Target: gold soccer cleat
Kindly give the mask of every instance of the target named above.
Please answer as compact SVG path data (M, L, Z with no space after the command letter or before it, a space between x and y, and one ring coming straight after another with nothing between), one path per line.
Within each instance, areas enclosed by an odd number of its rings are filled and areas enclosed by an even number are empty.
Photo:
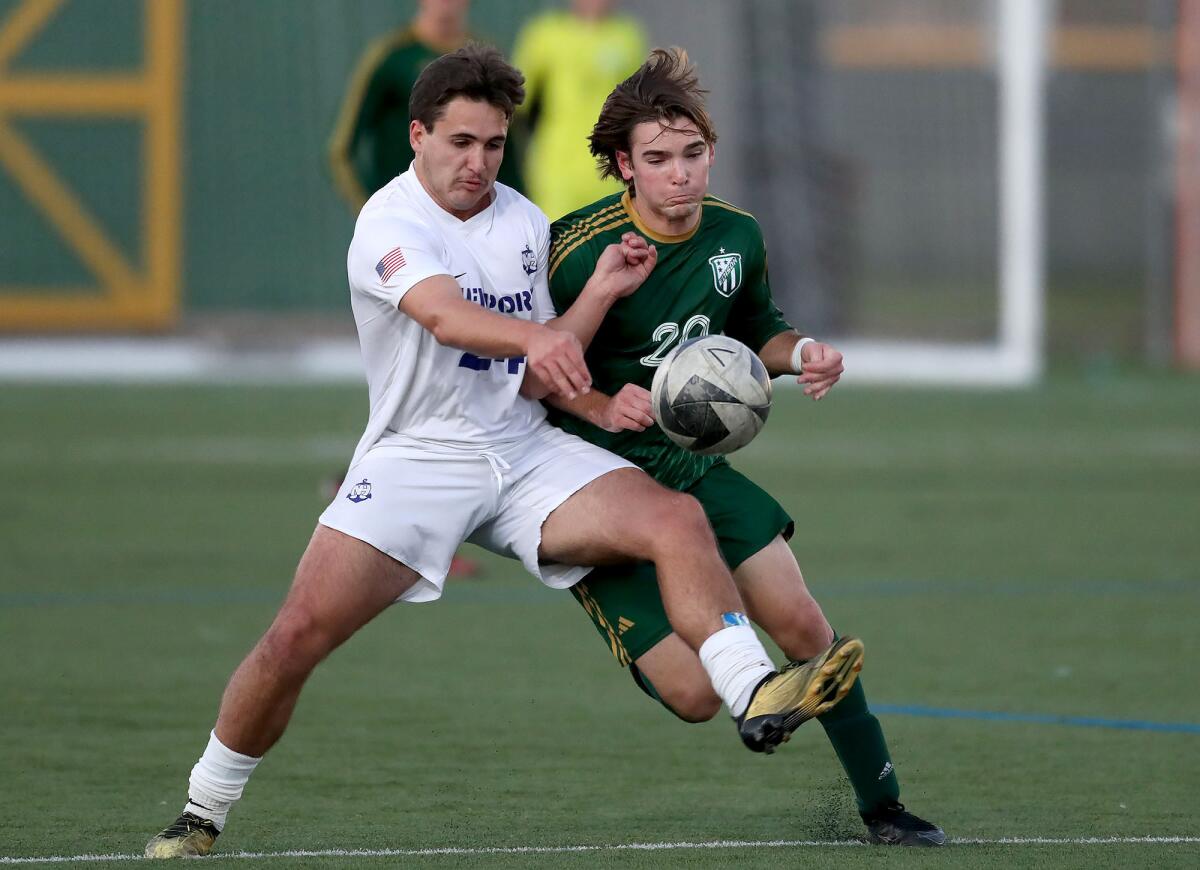
M197 857L207 855L211 850L219 831L211 821L199 817L189 812L183 812L177 820L148 842L145 849L145 858L160 859L182 857Z
M742 741L752 751L770 753L789 738L793 731L805 722L830 710L850 691L862 667L864 651L863 643L856 638L844 637L837 640L825 651L807 662L791 664L765 679L756 690L746 711L736 721Z

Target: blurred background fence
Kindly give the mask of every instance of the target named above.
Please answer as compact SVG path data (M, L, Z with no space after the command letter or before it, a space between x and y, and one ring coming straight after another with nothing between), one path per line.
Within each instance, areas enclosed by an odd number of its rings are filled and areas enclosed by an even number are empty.
M367 43L411 18L412 0L0 0L0 334L95 332L250 333L350 331L343 259L354 223L327 170L326 147L351 70ZM622 8L644 20L653 43L684 45L699 65L721 136L712 191L759 215L768 236L773 284L782 307L806 331L849 338L987 342L997 337L1001 270L997 2L990 0L628 0ZM1179 101L1184 20L1194 0L1063 0L1036 4L1046 17L1043 163L1045 344L1054 359L1167 361L1179 355L1182 301L1200 292L1180 266L1197 243L1182 216L1181 139L1197 109ZM553 3L536 0L474 2L470 28L508 50L523 21Z

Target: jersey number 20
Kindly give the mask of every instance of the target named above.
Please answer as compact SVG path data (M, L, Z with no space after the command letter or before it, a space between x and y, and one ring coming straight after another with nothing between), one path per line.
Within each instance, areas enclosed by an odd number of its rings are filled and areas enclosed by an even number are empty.
M652 334L652 340L660 342L652 353L640 359L641 364L650 367L658 367L677 341L681 342L708 335L710 327L710 319L704 315L694 315L685 322L681 328L679 324L674 322L666 322L659 325Z

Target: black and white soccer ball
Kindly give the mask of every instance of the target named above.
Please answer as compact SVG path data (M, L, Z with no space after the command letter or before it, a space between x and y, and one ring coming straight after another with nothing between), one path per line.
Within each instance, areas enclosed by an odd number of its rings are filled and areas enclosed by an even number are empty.
M764 426L772 402L772 385L767 370L755 353L739 341L722 335L711 335L684 341L666 356L653 377L651 392L652 411L659 426L672 441L695 453L709 455L730 453L749 444Z

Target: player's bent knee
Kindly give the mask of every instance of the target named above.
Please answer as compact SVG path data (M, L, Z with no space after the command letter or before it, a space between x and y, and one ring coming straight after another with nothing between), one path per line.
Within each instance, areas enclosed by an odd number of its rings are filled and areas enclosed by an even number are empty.
M697 685L688 687L678 694L667 701L669 707L678 717L686 722L696 724L709 721L715 717L721 708L721 699L706 685L702 686Z
M703 508L699 501L692 496L681 493L672 493L664 497L661 513L657 516L659 540L676 544L685 543L693 546L702 544L715 543L715 539Z
M702 506L694 497L655 485L647 491L639 491L637 499L616 517L610 530L619 532L621 553L641 559L657 560L665 554L683 548L693 549L716 544Z
M834 634L819 607L812 601L810 606L799 606L787 613L783 621L768 629L773 639L792 659L806 659L817 655L832 643Z
M787 633L781 632L779 637L771 636L791 660L805 660L815 657L824 651L833 642L833 632L822 629L810 631L800 630Z
M291 608L280 613L259 644L259 654L268 659L281 671L308 672L329 654L336 645L336 641L332 634L324 629L320 620L304 608Z

